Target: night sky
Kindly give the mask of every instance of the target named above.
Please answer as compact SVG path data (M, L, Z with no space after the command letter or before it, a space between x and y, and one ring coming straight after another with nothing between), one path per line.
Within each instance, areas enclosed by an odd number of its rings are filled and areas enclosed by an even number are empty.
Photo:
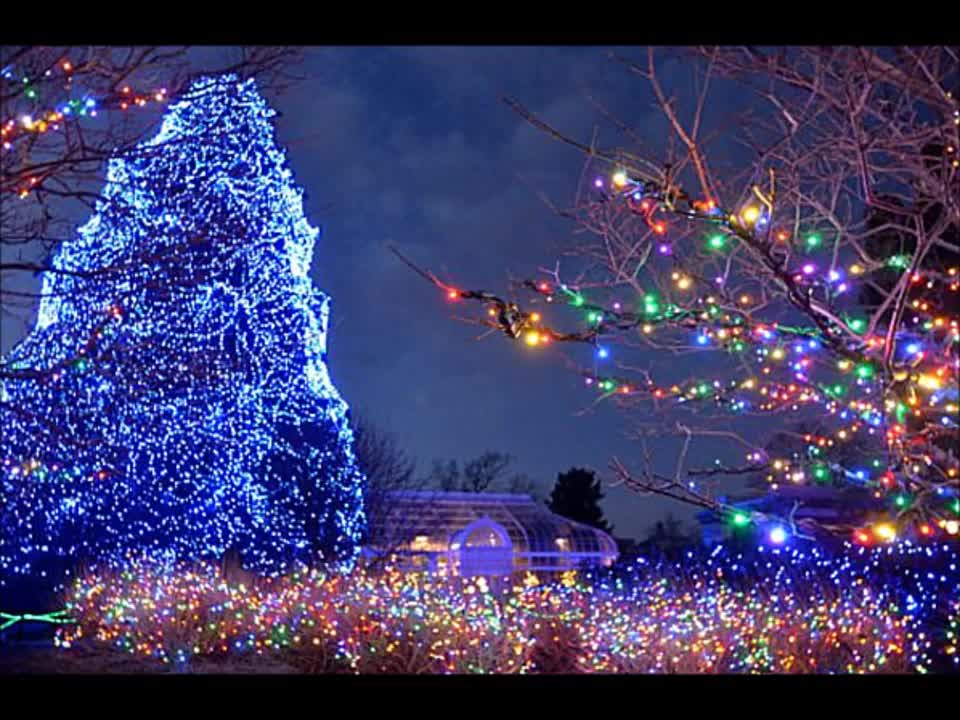
M576 416L594 397L551 351L535 352L498 334L476 342L481 329L452 320L452 308L437 291L386 251L392 242L409 257L462 287L506 293L508 273L525 278L555 261L557 244L569 240L574 226L552 215L535 193L542 190L561 206L572 204L584 157L529 126L497 99L508 94L569 135L588 141L597 124L602 142L623 144L584 96L587 90L625 118L654 145L666 132L645 84L606 56L607 48L492 47L308 48L300 84L267 98L280 113L278 128L298 182L305 190L307 216L324 230L314 258L313 275L318 286L333 297L328 355L332 378L355 412L395 435L427 473L434 458L467 460L486 450L506 451L518 458L514 470L529 473L545 496L558 473L576 464L605 472L612 454L629 461L636 448L623 434L626 424L613 406ZM604 507L617 535L642 537L656 519L668 511L689 519L687 507L608 488ZM3 349L9 348L20 331L5 321ZM663 65L663 79L685 75L675 62ZM466 315L483 313L483 307L467 303L456 307ZM590 349L576 348L573 354L586 363ZM664 462L671 461L670 448L663 447ZM566 315L555 308L550 320Z

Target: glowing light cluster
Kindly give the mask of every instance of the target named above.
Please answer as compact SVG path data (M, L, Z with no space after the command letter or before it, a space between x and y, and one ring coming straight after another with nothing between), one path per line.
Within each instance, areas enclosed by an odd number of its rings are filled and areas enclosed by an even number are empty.
M302 197L273 134L272 112L251 82L229 76L198 80L167 112L158 134L127 158L112 159L98 211L54 257L55 272L46 274L36 328L6 359L8 368L34 372L3 381L2 400L0 580L8 573L41 575L86 558L123 560L131 550L186 559L214 558L234 549L248 567L270 575L316 559L353 561L363 523L362 478L354 459L346 405L330 380L325 362L329 298L314 287L308 273L318 231L304 217Z
M459 579L399 572L356 570L347 576L312 572L243 585L225 581L214 566L179 567L132 564L124 573L94 572L77 579L69 593L68 612L79 622L58 629L57 644L66 650L84 642L182 667L203 656L270 655L315 672L391 673L637 672L852 673L940 671L956 665L958 608L955 593L959 577L956 554L944 546L856 549L834 554L767 547L741 552L721 548L684 555L680 560L641 560L624 569L546 581L530 575L499 590L483 578Z
M137 91L127 84L108 94L96 97L88 93L77 93L73 85L76 67L68 58L64 58L40 78L30 78L17 73L12 67L5 67L0 74L5 83L21 86L16 90L34 107L31 111L0 119L0 145L3 151L18 151L18 140L40 136L52 131L63 131L68 122L76 122L83 118L95 118L101 110L117 110L124 111L134 108L142 108L152 104L162 104L168 101L167 88L158 88L151 91ZM52 107L41 98L35 87L38 82L52 77L57 75L69 97L65 100ZM42 173L25 178L20 187L11 187L10 191L24 199L42 184Z
M725 254L744 242L759 253L777 243L794 245L781 270L791 298L815 298L828 311L806 318L807 326L783 323L784 309L768 309L758 292L728 292L726 275L706 279L694 262L684 265L674 247L657 236L648 240L661 257L646 264L663 263L663 286L655 290L639 287L645 276L638 274L631 283L637 299L631 304L611 297L615 291L598 290L596 299L558 280L522 282L537 302L566 306L576 313L584 329L567 333L555 330L544 316L532 327L529 312L511 302L511 316L530 331L519 336L495 309L506 303L490 293L474 290L459 294L491 305L489 325L514 339L523 336L529 348L548 347L544 339L593 345L593 367L581 371L585 384L603 396L657 405L666 401L692 409L708 405L737 415L807 413L834 427L832 436L809 442L805 454L787 458L764 458L772 490L787 483L849 481L887 499L890 517L877 519L865 532L886 543L905 537L930 540L956 536L953 503L960 494L960 467L956 454L941 450L960 438L960 321L954 311L960 299L960 268L915 269L911 257L899 253L883 260L842 262L835 253L824 262L830 243L821 229L792 232L774 227L773 202L757 187L752 188L756 199L737 211L723 210L714 199L695 199L656 180L637 180L621 167L608 178L598 177L593 185L605 210L613 206L640 216L655 236L665 231L655 211L707 225L706 253ZM659 383L653 373L645 372L642 380L614 375L603 365L617 362L613 345L620 336L632 347L636 332L659 348L689 347L699 352L723 351L733 356L738 367L730 378L694 377L682 383ZM884 273L908 273L906 310L895 328L873 325L848 301L856 284L867 285ZM869 470L834 459L845 447L870 447ZM905 506L904 496L917 498Z

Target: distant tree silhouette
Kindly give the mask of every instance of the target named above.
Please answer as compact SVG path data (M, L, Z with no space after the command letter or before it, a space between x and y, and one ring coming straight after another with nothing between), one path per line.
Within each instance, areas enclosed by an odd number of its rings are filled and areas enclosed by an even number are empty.
M548 505L552 512L575 521L609 532L613 529L606 520L599 502L604 496L600 484L593 471L581 468L572 468L566 472L559 474L551 494Z
M464 477L463 490L469 492L483 492L493 487L514 460L509 454L488 451L464 465L463 473Z
M368 419L357 417L351 422L354 438L354 450L359 467L367 479L364 499L368 522L365 539L369 538L369 532L382 524L390 505L390 494L397 491L422 489L423 481L415 477L416 461L408 455L395 436L371 423Z
M426 484L431 487L434 487L446 492L460 490L461 479L459 466L456 460L451 460L445 463L439 460L434 460L431 472L425 480Z
M439 460L434 460L432 470L425 480L426 484L444 491L455 491L479 493L496 490L504 484L501 480L514 459L510 454L488 451L475 458L464 463L462 470L456 460L451 460L445 463ZM532 483L524 480L522 476L518 475L510 479L507 485L511 492L524 492L523 487L532 487Z
M530 496L537 500L542 501L539 490L534 479L523 473L518 473L511 476L507 484L507 491L513 494L525 494Z
M684 531L683 523L670 513L664 519L657 521L652 532L645 542L651 544L661 551L668 552L687 546L693 542L694 538Z

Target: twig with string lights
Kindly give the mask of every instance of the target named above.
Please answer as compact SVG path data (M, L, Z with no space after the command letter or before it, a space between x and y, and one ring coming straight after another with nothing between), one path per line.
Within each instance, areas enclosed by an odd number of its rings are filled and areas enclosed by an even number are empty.
M653 494L707 510L729 523L735 528L764 528L768 539L774 546L783 543L787 537L794 537L813 541L814 536L808 533L818 529L833 530L810 518L796 519L796 514L802 505L795 502L787 517L745 509L719 501L697 490L693 483L684 483L678 475L671 477L653 472L648 468L639 476L631 472L616 456L609 464L617 479L611 483L611 487L622 486L640 494ZM718 474L730 475L752 473L762 466L752 466L737 468L714 468L702 470L689 469L685 472L688 477Z
M546 344L550 342L576 342L595 345L600 331L595 328L579 332L569 333L561 332L542 325L540 313L523 311L515 302L506 300L492 293L481 290L463 290L443 282L433 273L418 266L405 256L394 246L389 245L390 251L415 272L443 291L449 300L478 300L487 305L488 318L478 322L503 333L513 340L523 338L530 345Z

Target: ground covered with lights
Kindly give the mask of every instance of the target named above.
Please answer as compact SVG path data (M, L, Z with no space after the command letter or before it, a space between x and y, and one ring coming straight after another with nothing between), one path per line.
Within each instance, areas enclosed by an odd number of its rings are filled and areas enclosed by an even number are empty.
M565 575L550 582L530 576L503 583L367 569L344 575L315 571L246 583L224 580L214 565L161 566L143 562L120 572L90 572L68 589L65 606L72 623L57 625L52 649L23 670L150 672L463 673L903 673L960 672L960 573L955 545L903 546L868 549L849 547L842 553L782 548L699 551L671 559L642 558L603 573Z

